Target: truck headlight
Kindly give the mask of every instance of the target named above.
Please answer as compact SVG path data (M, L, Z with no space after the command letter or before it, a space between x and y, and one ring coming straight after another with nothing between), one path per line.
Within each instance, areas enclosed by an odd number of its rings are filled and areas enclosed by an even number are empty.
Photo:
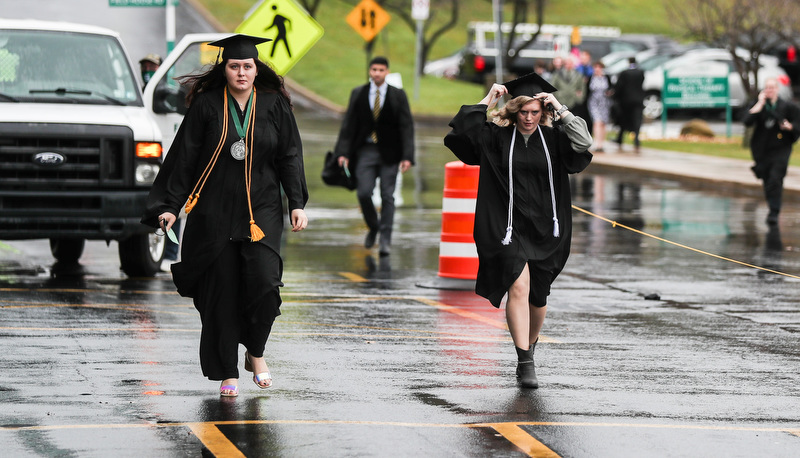
M141 163L136 166L135 173L135 181L137 185L149 185L153 183L160 169L160 164Z

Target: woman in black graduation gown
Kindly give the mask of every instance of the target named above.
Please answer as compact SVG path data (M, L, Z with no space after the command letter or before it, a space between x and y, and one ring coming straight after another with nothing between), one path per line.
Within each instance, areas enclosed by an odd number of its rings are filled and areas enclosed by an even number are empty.
M282 262L279 251L284 215L280 187L286 192L293 232L303 230L309 222L303 210L308 198L300 138L291 107L290 99L279 76L258 58L257 44L268 40L263 38L236 35L209 44L223 48L222 61L205 73L184 77L182 82L189 85L188 110L151 191L142 223L169 231L184 204L188 215L181 248L181 262L172 265L173 278L180 295L193 298L202 322L200 357L203 374L212 380L221 380L221 396L238 396L238 344L245 345L245 369L254 373L253 380L259 388L267 388L273 383L263 355L274 318L279 315Z
M494 84L484 99L476 105L464 105L450 123L452 129L443 141L463 163L481 166L475 216L474 236L479 257L479 269L476 284L476 293L486 298L497 308L507 292L506 319L518 356L517 377L521 386L528 388L538 388L532 355L546 314L546 303L551 285L564 266L569 255L571 234L571 198L568 174L581 171L590 163L592 155L587 150L593 143L585 121L574 115L551 94L556 89L534 73L502 85ZM495 114L495 122L487 122L486 112L506 93L515 97ZM552 115L561 118L557 128L544 125Z

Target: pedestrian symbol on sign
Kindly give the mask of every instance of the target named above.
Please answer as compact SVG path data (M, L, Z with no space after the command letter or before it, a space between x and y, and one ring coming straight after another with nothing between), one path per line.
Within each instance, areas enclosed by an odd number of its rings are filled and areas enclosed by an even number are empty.
M269 56L274 58L276 49L279 42L283 41L288 55L291 59L291 53L287 37L287 22L291 29L291 20L277 13L277 5L273 5L272 10L276 11L272 24L264 30L268 31L274 27L277 29L277 34L273 41L272 50Z

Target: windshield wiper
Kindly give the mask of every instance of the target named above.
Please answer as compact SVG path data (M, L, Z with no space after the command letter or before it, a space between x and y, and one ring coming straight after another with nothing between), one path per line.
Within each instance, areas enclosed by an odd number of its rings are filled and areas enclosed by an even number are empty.
M2 93L0 93L0 98L2 98L6 100L18 103L20 102L20 100L12 96Z
M45 89L32 89L28 91L31 94L50 93L58 95L83 95L100 97L116 105L125 106L125 103L117 99L101 93L93 93L92 91L79 89L56 88L51 90Z

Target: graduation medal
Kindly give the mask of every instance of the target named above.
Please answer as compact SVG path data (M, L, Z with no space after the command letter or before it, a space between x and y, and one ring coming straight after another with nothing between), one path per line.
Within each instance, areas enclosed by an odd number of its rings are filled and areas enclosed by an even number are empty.
M246 155L246 146L244 140L245 139L241 139L231 145L231 154L233 158L240 161L244 159Z
M229 105L231 115L233 119L235 128L240 137L239 140L232 144L230 151L233 158L240 161L245 159L247 152L245 141L246 133L250 118L253 99L252 94L248 100L247 107L245 111L244 127L240 121L239 116L234 106L235 101L229 91L228 93Z

